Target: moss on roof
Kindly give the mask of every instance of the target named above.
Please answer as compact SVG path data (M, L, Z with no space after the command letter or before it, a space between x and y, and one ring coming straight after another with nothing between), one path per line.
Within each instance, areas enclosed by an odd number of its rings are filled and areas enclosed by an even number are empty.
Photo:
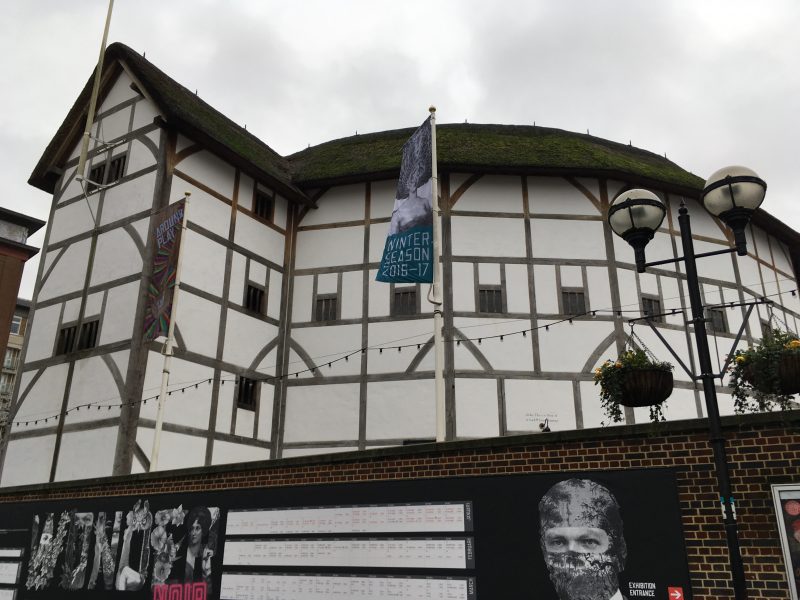
M437 156L440 169L453 171L466 170L513 173L606 173L610 176L628 175L634 178L661 183L672 188L699 191L704 181L663 157L641 149L591 136L557 129L535 126L464 124L437 125ZM402 146L414 129L403 129L350 137L325 143L299 152L288 157L296 184L307 187L318 183L331 183L356 178L385 176L398 173Z

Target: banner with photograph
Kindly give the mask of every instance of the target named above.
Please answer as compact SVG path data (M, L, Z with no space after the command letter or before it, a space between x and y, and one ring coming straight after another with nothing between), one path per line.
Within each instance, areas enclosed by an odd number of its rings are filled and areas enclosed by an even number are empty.
M155 216L155 224L151 233L154 246L154 253L152 267L152 275L147 289L144 322L144 337L147 342L168 334L172 310L173 298L176 279L181 234L185 208L185 201L181 200L170 205Z
M800 600L800 484L783 484L772 486L773 496L778 523L778 527L785 563L790 593L792 600Z
M376 277L377 281L393 283L433 283L432 257L433 249L433 220L432 201L433 195L432 164L432 124L430 116L414 133L403 147L401 168L389 230L380 266Z

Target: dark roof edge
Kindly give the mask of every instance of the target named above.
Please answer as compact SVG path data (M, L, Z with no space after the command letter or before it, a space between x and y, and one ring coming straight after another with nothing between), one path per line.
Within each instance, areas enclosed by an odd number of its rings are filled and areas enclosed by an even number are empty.
M45 225L46 221L41 220L6 208L0 207L0 220L9 222L27 228L29 237Z

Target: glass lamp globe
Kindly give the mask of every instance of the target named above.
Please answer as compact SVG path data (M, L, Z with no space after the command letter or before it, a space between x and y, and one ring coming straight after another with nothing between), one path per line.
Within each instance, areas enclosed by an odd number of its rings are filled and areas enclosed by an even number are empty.
M746 255L746 240L744 230L754 211L760 206L764 199L767 187L766 183L751 169L740 166L730 166L718 170L712 174L706 182L702 194L703 203L708 212L719 218L733 231L738 254Z
M634 189L621 193L612 203L608 212L608 221L612 230L630 244L634 249L638 273L645 271L645 258L644 249L662 223L666 213L665 205L655 194L647 190L639 189Z

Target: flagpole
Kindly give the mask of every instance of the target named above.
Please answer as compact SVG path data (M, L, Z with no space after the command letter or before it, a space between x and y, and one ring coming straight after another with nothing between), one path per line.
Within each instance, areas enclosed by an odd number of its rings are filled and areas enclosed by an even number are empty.
M164 356L162 375L155 429L149 469L150 472L157 470L161 438L161 434L163 427L165 404L169 380L174 341L174 330L176 321L182 261L183 257L183 246L186 235L189 198L191 194L188 190L185 194L183 218L181 224L181 234L178 249L175 280L170 313L170 319L165 347L163 352Z
M436 442L443 442L446 438L446 418L444 368L443 312L443 302L441 257L441 220L436 140L436 108L432 105L429 109L431 126L432 166L433 242L433 288L434 322L436 424Z

